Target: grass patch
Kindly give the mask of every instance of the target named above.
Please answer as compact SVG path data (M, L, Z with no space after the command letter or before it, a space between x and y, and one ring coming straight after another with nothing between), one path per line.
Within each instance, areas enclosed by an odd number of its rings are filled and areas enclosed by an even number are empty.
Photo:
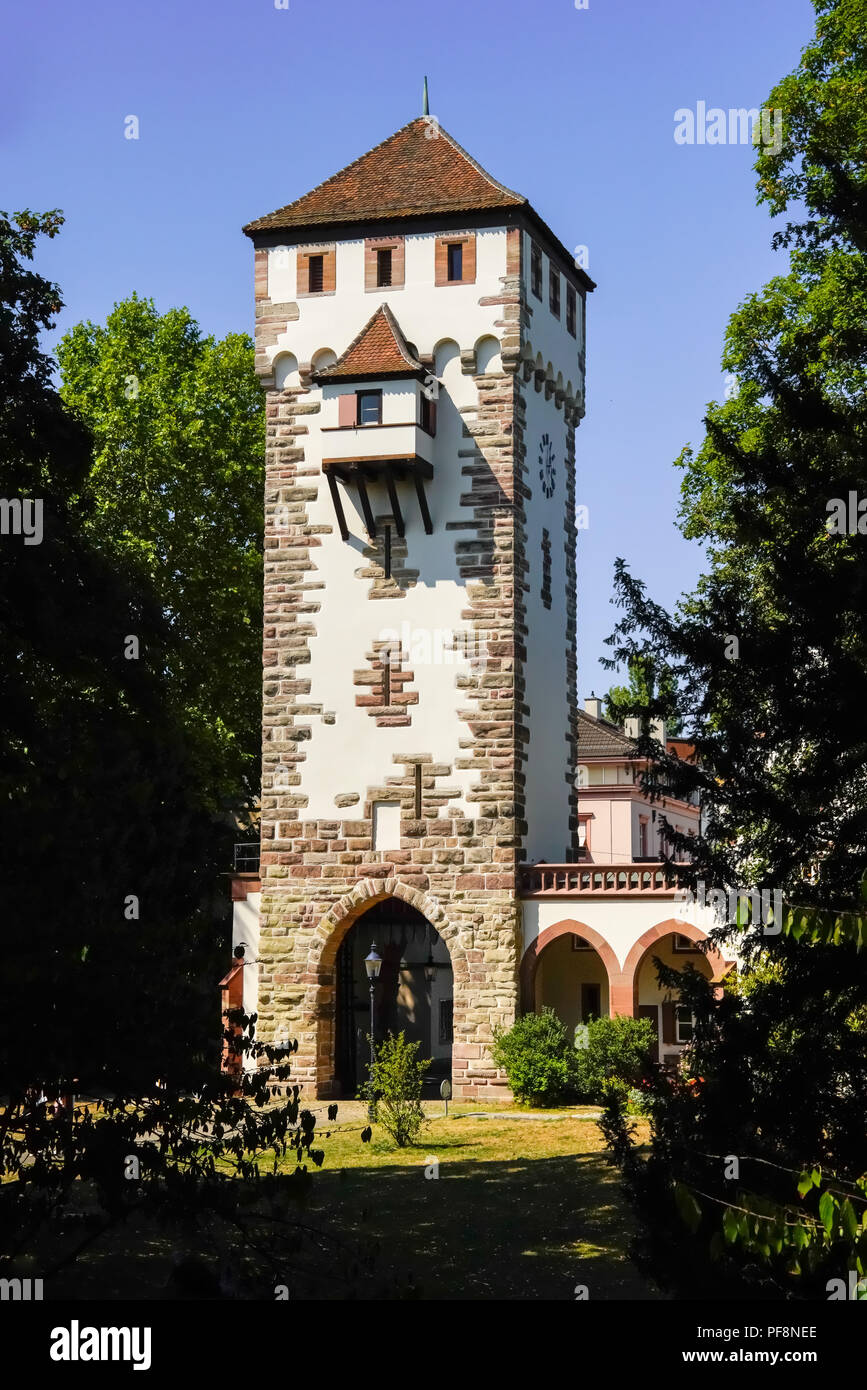
M290 1252L277 1275L237 1243L236 1234L215 1222L199 1223L198 1230L165 1229L135 1216L88 1251L46 1288L46 1297L145 1299L203 1297L201 1293L179 1291L171 1276L179 1255L192 1255L217 1271L228 1262L237 1276L235 1298L274 1299L275 1280L286 1284L290 1300L363 1298L574 1300L576 1285L586 1285L591 1299L655 1299L662 1296L632 1264L627 1253L636 1226L613 1169L605 1160L601 1133L591 1119L595 1107L565 1107L550 1112L522 1111L514 1106L454 1105L445 1119L441 1101L424 1103L428 1119L418 1144L400 1150L377 1124L370 1143L361 1143L367 1107L356 1102L341 1102L336 1123L328 1125L325 1106L316 1105L317 1145L325 1150L324 1167L314 1170L305 1200L282 1211L283 1220L306 1228L297 1256ZM370 1269L360 1260L350 1282L334 1276L336 1243L375 1256ZM31 1253L32 1273L48 1267L69 1238L47 1235ZM434 1159L438 1165L438 1178L424 1176ZM354 1256L342 1256L344 1269L354 1266ZM639 1138L646 1138L644 1121L639 1123ZM271 1238L263 1225L260 1240Z

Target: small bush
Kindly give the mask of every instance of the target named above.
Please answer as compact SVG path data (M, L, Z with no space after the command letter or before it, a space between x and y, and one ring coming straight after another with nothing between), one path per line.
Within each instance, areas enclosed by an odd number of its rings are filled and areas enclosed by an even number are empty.
M605 1099L605 1083L614 1080L622 1083L624 1092L636 1087L652 1070L651 1050L654 1038L654 1029L650 1020L618 1016L591 1020L588 1026L586 1047L575 1049L575 1083L578 1096L590 1102L603 1103Z
M420 1061L417 1056L420 1042L408 1043L402 1030L397 1035L390 1033L377 1047L371 1077L365 1090L375 1096L375 1116L399 1147L406 1147L416 1139L426 1118L420 1102L425 1073L431 1064L431 1059Z
M603 1082L599 1096L604 1108L598 1125L604 1137L614 1163L622 1167L628 1167L634 1156L634 1137L636 1128L628 1116L628 1101L629 1093L625 1084L617 1078L612 1078Z
M492 1057L496 1065L505 1070L514 1096L520 1103L537 1106L553 1105L566 1099L574 1087L575 1061L576 1051L568 1037L565 1026L551 1008L544 1008L540 1014L525 1014L508 1030L495 1028Z

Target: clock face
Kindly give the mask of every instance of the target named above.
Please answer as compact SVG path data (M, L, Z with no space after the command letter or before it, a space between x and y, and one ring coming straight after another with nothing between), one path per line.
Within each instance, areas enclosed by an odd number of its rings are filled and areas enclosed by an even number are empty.
M555 488L555 456L552 443L547 433L542 436L539 452L540 478L545 496L550 500Z

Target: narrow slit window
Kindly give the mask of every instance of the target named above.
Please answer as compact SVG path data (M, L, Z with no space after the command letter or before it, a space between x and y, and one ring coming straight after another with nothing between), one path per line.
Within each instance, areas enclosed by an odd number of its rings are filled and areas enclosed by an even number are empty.
M535 243L531 243L531 289L534 296L541 301L542 297L542 255L541 250Z
M376 253L377 261L377 287L390 287L392 284L392 248L379 248Z
M549 266L549 303L552 314L559 318L560 316L560 274L551 263Z
M566 297L566 327L569 334L575 338L577 335L576 292L572 286L567 286Z
M552 566L550 534L547 529L543 529L542 536L542 574L541 597L543 605L546 609L551 609L552 603Z
M322 292L324 280L324 259L323 255L319 254L310 256L308 262L308 293L317 293Z
M422 769L421 764L416 764L414 768L414 811L415 819L419 820L422 816Z
M383 662L382 683L382 704L386 707L391 706L391 664L392 654L390 648L385 648L382 657Z
M449 282L460 282L463 278L463 246L461 242L447 244L447 272Z

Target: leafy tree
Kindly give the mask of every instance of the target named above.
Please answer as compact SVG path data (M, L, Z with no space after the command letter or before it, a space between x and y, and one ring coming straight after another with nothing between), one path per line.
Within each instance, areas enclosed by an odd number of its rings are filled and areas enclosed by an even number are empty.
M93 438L92 463L79 495L87 505L83 530L106 554L135 563L147 579L168 620L172 637L171 692L185 722L212 747L213 803L243 814L258 792L261 748L261 668L264 403L253 365L254 346L246 334L229 334L222 342L203 335L185 307L159 314L151 300L134 296L116 305L103 326L82 322L65 335L58 348L62 400L85 422Z
M788 254L788 271L746 300L729 322L722 362L738 391L708 408L703 446L683 452L682 530L707 545L709 572L671 615L650 600L643 585L619 561L615 584L625 615L611 641L617 662L653 659L670 667L696 760L692 765L661 756L648 773L647 789L700 793L706 819L692 876L710 886L781 889L789 906L781 923L727 923L753 978L750 987L715 1001L700 976L690 983L697 1020L692 1082L668 1081L654 1107L654 1156L646 1173L657 1209L675 1174L680 1211L698 1231L717 1234L716 1255L744 1247L773 1266L775 1279L818 1289L831 1263L867 1270L864 1109L867 1102L865 922L859 885L867 860L867 670L867 554L858 500L867 497L867 141L867 12L851 0L814 0L818 31L796 70L771 93L767 105L783 109L783 148L760 148L757 160L759 198L775 213L793 216L774 236ZM851 500L856 502L853 529L836 527L837 499ZM725 1175L724 1156L740 1156L740 1179ZM803 1171L819 1174L820 1188L797 1190Z
M431 1059L419 1060L420 1042L408 1042L403 1031L396 1034L391 1033L378 1045L369 1078L370 1090L375 1098L375 1119L381 1123L399 1147L405 1147L415 1141L425 1120L421 1097L425 1074L431 1063Z
M321 1164L313 1114L301 1111L285 1058L292 1049L266 1049L254 1040L255 1019L238 1013L226 1020L224 1044L255 1067L239 1076L219 1075L219 1036L215 1036L215 988L221 969L226 910L214 887L226 861L230 832L212 805L223 761L209 730L180 710L175 685L184 637L153 580L147 554L100 533L98 501L88 486L94 441L52 386L52 363L38 345L61 306L60 290L31 268L37 239L60 231L60 213L0 215L0 495L6 503L39 503L40 526L13 526L25 513L7 507L0 545L0 817L5 903L22 907L5 932L0 1052L0 1259L5 1277L36 1247L44 1259L39 1273L51 1279L132 1217L157 1217L172 1233L203 1241L218 1226L235 1251L254 1252L259 1281L297 1272L304 1231L288 1204L305 1184L308 1163ZM316 1232L304 1280L324 1276L354 1287L353 1265L367 1256L329 1233ZM285 1100L275 1104L272 1080L288 1085Z
M621 724L624 717L623 711L648 711L656 700L666 711L666 730L669 737L675 737L681 732L682 722L676 711L676 693L675 684L670 671L655 664L647 653L632 658L628 664L628 685L611 685L605 699L605 717L614 723Z

